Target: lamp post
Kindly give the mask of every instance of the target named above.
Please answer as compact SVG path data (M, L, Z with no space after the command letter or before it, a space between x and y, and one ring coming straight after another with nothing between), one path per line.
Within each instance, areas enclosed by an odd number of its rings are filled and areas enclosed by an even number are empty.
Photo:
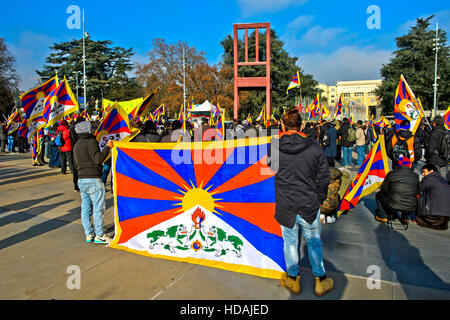
M435 78L433 88L434 86L434 92L433 111L433 119L437 114L437 88L438 86L437 81L439 78L437 75L437 63L438 57L439 43L438 43L440 39L438 37L438 24L436 21L436 36L434 40L435 43L434 46L433 50L435 51Z

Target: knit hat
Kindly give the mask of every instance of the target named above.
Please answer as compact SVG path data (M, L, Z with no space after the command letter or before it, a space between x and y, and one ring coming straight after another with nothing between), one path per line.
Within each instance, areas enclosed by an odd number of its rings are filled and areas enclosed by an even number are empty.
M77 134L86 133L91 133L91 123L88 121L83 121L81 122L76 124L75 127L75 131Z

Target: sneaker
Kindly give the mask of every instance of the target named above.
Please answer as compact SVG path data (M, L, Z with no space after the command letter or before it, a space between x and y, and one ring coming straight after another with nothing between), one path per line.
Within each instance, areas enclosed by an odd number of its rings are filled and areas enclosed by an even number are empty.
M336 220L336 218L332 216L328 216L327 218L326 216L325 223L330 224L335 222Z
M92 243L94 241L95 235L87 235L86 238L86 242L88 243Z
M326 219L325 215L321 214L320 215L320 222L321 224L325 224L326 223Z
M287 275L287 273L283 273L280 280L282 286L289 290L292 294L296 294L296 295L300 294L301 289L300 286L300 276L296 276L295 280Z
M95 236L94 241L94 243L99 244L107 244L111 243L112 239L107 236L106 235L106 234L102 235L101 237Z

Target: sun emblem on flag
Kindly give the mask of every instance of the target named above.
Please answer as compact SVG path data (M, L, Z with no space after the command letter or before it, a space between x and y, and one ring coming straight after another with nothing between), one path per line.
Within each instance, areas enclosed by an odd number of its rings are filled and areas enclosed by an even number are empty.
M181 197L176 197L175 199L181 200L181 203L174 204L174 206L181 206L180 212L185 212L197 205L201 206L207 210L212 213L219 213L214 209L222 207L216 203L221 200L221 199L212 197L217 193L215 192L210 192L211 186L205 189L204 190L202 184L197 188L191 183L191 187L184 185L184 190L178 190L184 195Z

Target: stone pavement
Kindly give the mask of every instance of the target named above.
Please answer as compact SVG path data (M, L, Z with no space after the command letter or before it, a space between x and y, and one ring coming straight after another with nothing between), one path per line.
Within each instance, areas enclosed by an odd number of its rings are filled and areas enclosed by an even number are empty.
M329 276L335 279L336 289L324 298L316 298L313 294L314 285L305 245L301 245L302 294L296 297L281 287L278 280L262 278L203 266L146 257L100 245L85 243L79 214L80 195L72 190L71 175L61 175L58 169L31 166L30 154L0 155L0 299L71 299L202 300L251 300L356 299L360 300L379 299L391 300L406 299L450 299L450 235L448 231L428 230L412 225L405 231L398 225L394 225L395 229L376 223L372 213L376 205L373 196L364 198L356 209L331 224L323 226L324 260ZM107 192L105 227L109 235L114 233L112 192ZM70 290L67 285L72 273L70 266L78 266L81 271L81 288ZM368 277L378 272L381 279L380 288L368 289Z

